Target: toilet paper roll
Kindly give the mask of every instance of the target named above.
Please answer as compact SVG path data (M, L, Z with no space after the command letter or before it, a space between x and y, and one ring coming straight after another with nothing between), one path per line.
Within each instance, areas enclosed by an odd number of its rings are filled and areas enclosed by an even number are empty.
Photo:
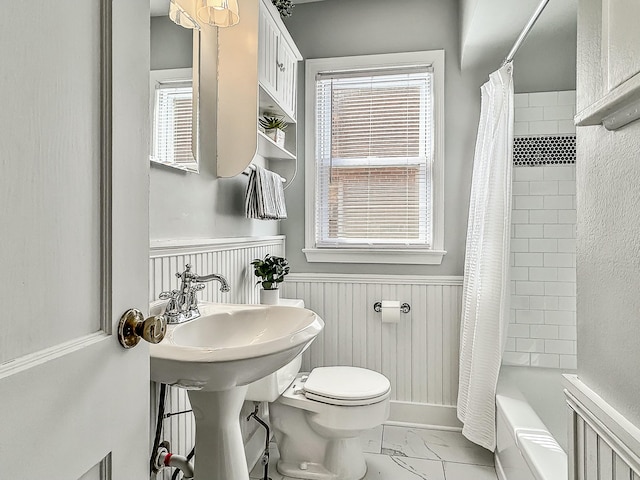
M382 323L399 323L401 310L400 309L400 301L387 301L383 300L381 303L381 307Z

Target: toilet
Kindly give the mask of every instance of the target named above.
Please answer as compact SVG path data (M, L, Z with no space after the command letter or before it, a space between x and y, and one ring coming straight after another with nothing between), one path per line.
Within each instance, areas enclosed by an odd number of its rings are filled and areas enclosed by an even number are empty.
M376 427L388 420L389 412L390 382L384 375L364 368L344 366L318 367L307 373L300 373L301 355L292 362L273 374L249 386L246 400L269 402L269 415L280 455L276 470L286 477L314 480L359 480L365 476L367 469L361 446L360 433ZM281 305L303 306L300 300L281 300Z

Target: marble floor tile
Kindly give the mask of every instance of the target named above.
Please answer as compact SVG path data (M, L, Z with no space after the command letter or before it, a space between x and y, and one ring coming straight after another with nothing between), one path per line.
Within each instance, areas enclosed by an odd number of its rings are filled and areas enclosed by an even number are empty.
M395 457L386 455L372 454L365 454L367 466L367 473L363 480L445 480L444 472L442 462L430 460L404 457Z
M497 480L496 470L493 467L458 463L444 462L444 467L446 480Z
M384 426L382 448L382 454L411 457L471 464L493 466L493 454L486 450L468 441L459 432L418 428L411 428L392 426Z
M367 473L363 480L497 480L491 454L471 444L458 433L438 430L384 426L367 432L361 438L367 464ZM269 477L273 480L297 480L278 474L276 466L279 456L277 445L272 441L270 451ZM263 468L259 463L250 473L251 480L263 480ZM367 452L369 450L379 451L382 446L382 454ZM461 458L466 461L450 460L453 458Z
M381 452L382 441L383 431L383 427L381 424L380 426L370 430L363 432L361 436L361 441L363 452L368 453L373 453L380 454Z

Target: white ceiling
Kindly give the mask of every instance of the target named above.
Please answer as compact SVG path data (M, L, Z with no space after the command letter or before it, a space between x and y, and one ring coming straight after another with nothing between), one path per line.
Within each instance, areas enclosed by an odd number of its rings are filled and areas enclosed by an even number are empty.
M169 0L150 0L150 14L153 18L153 16L164 16L168 15Z
M488 61L494 63L504 58L537 6L540 0L459 0L464 31L461 37L462 48L461 61L463 68L472 67ZM577 0L551 0L547 6L525 42L525 46L539 42L545 45L559 44L572 34L575 39L577 12ZM150 0L151 17L167 15L169 0ZM316 2L324 0L292 0L297 4Z
M150 0L150 6L151 16L163 16L167 15L168 11L169 0ZM324 1L322 0L293 0L294 5L295 4L309 3L313 2Z
M515 41L540 2L540 0L460 0L463 18L462 59L462 68L471 67L489 61L494 62L503 59L509 52ZM545 9L532 29L523 46L535 44L546 45L559 45L568 38L576 35L577 13L577 0L550 0Z

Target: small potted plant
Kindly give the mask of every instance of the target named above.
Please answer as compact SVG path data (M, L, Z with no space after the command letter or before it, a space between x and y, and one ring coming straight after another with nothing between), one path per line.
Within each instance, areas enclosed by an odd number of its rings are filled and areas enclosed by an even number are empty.
M259 124L264 130L265 135L272 139L276 144L282 148L284 148L285 140L285 133L284 131L288 125L281 116L264 114L259 120Z
M251 263L254 267L254 274L261 279L255 284L261 284L262 288L260 291L260 303L268 305L277 305L279 302L279 292L278 288L280 283L283 282L284 278L289 272L288 261L284 258L268 254L262 259L254 259Z
M272 0L273 5L277 8L279 12L282 17L290 17L292 14L292 10L294 6L292 0Z

